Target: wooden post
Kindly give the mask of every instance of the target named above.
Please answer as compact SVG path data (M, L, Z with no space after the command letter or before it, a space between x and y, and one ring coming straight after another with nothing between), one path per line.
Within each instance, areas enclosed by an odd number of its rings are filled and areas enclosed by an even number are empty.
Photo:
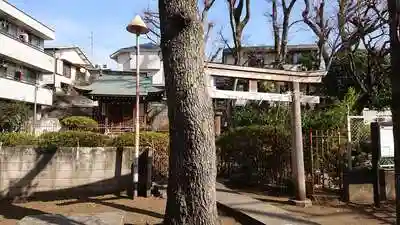
M146 98L143 103L144 104L143 109L144 107L143 112L143 118L144 130L146 131L148 130L147 121L148 104L148 102Z
M379 165L380 155L380 127L379 123L375 122L371 123L371 134L372 164L372 172L374 175L373 183L374 201L375 207L380 207L380 198L381 200L380 193Z
M147 148L139 157L139 166L138 171L139 177L138 182L138 196L145 197L151 197L152 173L153 152L151 148Z
M214 119L215 135L217 138L221 133L221 120L222 112L215 112Z

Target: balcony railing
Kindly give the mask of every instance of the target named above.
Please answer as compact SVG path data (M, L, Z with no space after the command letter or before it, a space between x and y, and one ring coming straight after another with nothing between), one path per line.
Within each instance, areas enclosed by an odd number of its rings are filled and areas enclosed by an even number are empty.
M17 36L11 34L4 30L0 28L0 34L2 34L19 42L35 49L39 51L40 51L45 54L53 57L53 55L49 53L44 51L44 48L41 48L28 42L21 41L21 39Z
M14 75L9 73L0 73L0 78L3 78L16 81L23 83L29 84L32 85L38 84L38 80L36 79L25 77L22 79L18 78Z

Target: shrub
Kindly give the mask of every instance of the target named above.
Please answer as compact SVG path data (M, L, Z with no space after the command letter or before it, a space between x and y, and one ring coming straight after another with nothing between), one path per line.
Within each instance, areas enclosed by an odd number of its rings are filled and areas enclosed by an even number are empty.
M290 178L290 159L291 139L290 134L287 130L266 126L253 126L249 127L243 127L232 130L222 135L217 141L217 152L219 161L218 163L219 175L237 175L241 174L242 176L237 178L242 183L250 184L254 182L268 184L286 181ZM247 181L242 179L248 179Z
M67 117L61 120L61 123L63 127L69 130L73 130L90 131L96 131L98 127L98 123L96 121L89 117L81 116L69 116L71 117Z
M3 132L16 132L20 131L23 127L24 123L29 119L30 107L26 104L22 102L13 101L7 102L9 101L0 101L0 131Z
M67 131L63 132L51 132L42 134L39 138L39 146L45 148L56 148L61 146L64 147L91 147L106 146L110 144L110 138L107 136L102 134L86 131Z
M140 145L142 149L149 147L154 151L153 156L153 173L152 171L153 180L159 182L164 182L168 179L169 143L169 137L168 133L152 132L144 132L140 134ZM130 146L135 146L135 133L125 133L120 135L113 139L112 145L117 147Z
M0 133L0 142L2 142L2 145L5 146L29 146L36 145L36 139L34 135L27 133Z

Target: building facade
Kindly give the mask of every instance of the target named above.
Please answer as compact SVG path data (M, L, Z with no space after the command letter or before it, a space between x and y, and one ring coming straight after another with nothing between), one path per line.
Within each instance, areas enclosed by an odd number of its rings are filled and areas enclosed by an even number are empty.
M259 67L263 68L272 66L276 60L276 56L277 54L274 49L274 46L249 46L242 48L242 65L252 67ZM300 45L288 45L287 47L288 51L286 60L287 64L294 65L299 64L303 56L318 53L318 46L313 44L304 44ZM222 55L222 60L224 64L234 64L234 58L231 49L224 49Z
M45 41L55 40L55 31L18 9L4 0L0 0L0 95L0 100L13 100L22 101L33 105L36 99L37 106L50 105L53 103L53 91L43 82L43 76L47 74L52 74L54 70L54 60L53 56L47 53L44 48Z
M163 72L163 68L161 56L161 50L158 46L151 43L140 44L140 52L139 59L140 65L139 65L141 73L145 74L148 77L150 77L154 86L159 86L164 87L165 83ZM122 48L115 52L110 56L117 64L117 70L122 71L136 71L136 47L134 46L132 47Z
M46 47L45 52L54 56L55 62L54 68L55 72L52 74L45 74L42 79L47 83L52 83L56 89L57 93L69 87L76 85L80 85L83 83L89 82L90 75L94 68L94 66L83 51L79 47L72 46L68 47Z
M273 46L249 46L242 48L242 58L241 62L242 66L262 68L273 68L276 61L277 54ZM306 57L310 59L316 59L318 52L318 46L314 44L303 44L299 45L287 45L287 58L283 67L286 70L300 71L305 69L302 63L302 58ZM258 82L257 86L257 90L266 91L276 93L287 93L290 89L290 82L276 81L269 81L265 82ZM300 89L304 94L313 95L318 94L318 87L320 84L301 83L300 85ZM223 64L233 65L235 61L231 49L223 49L222 60ZM225 84L228 84L228 88L231 88L233 82L222 78L219 78L216 82L221 89L227 88ZM249 84L243 80L238 80L236 89L245 91ZM241 102L245 104L245 100Z

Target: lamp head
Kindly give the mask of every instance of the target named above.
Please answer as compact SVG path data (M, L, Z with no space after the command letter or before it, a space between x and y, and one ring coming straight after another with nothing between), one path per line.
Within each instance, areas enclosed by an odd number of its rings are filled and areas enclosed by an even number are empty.
M149 30L144 22L138 14L127 26L126 28L128 32L138 35L145 34L149 32Z

